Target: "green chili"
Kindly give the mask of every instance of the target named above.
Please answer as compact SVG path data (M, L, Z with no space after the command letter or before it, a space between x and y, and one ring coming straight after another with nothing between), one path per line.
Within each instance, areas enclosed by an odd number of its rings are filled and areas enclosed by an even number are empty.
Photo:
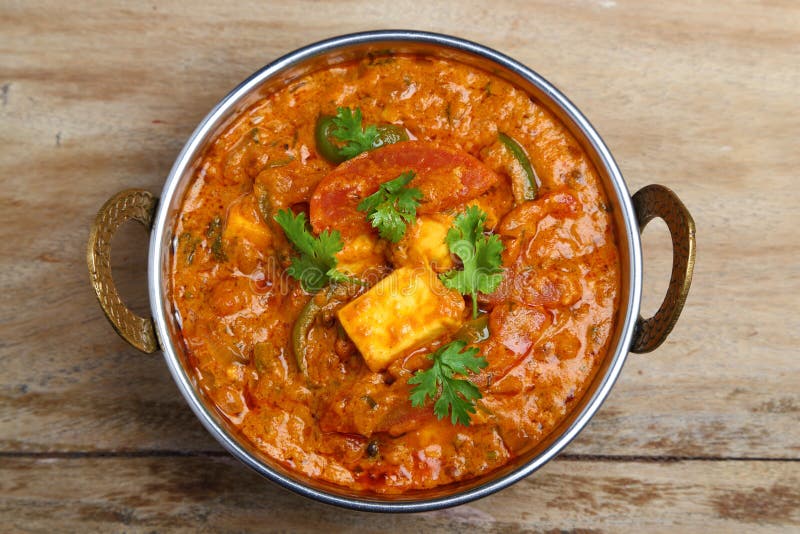
M292 346L294 355L301 374L307 377L307 369L306 354L308 346L308 334L313 324L316 320L322 309L322 305L317 302L317 298L328 293L320 293L311 298L301 311L297 319L294 324L292 332Z
M499 141L507 148L522 167L527 177L527 182L520 183L523 199L516 200L533 200L538 192L538 186L535 172L522 146L515 140L503 132L498 132Z
M336 284L330 286L314 295L302 309L294 324L291 337L293 353L300 371L304 376L308 376L307 365L308 336L312 327L317 320L322 318L323 314L332 310L347 300L353 290L352 286L341 284Z
M381 146L409 140L408 134L404 128L398 125L392 124L383 124L377 126L378 136L372 145L373 149L380 148Z
M342 162L346 159L341 153L339 148L333 140L332 131L336 129L333 116L323 115L318 118L315 130L315 139L318 152L326 159L337 164Z
M335 117L328 115L321 115L317 121L315 129L315 140L318 152L326 159L331 162L337 164L341 163L349 158L341 151L342 141L332 134L337 127L334 121ZM378 133L371 142L371 149L376 149L386 145L409 140L409 136L404 128L400 126L392 124L382 124L374 126Z
M463 324L459 330L454 334L454 339L463 341L469 344L475 343L486 340L489 336L488 323L488 314L484 314Z

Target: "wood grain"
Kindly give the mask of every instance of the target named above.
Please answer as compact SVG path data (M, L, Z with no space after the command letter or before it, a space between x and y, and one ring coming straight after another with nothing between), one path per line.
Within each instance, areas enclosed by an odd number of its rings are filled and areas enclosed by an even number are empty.
M0 463L0 515L7 512L11 531L68 531L121 529L127 532L149 532L162 529L191 532L270 531L317 532L321 530L375 532L436 531L474 529L490 532L551 531L569 525L574 532L658 532L676 530L684 532L723 531L739 528L754 532L800 527L800 465L794 462L696 462L652 463L573 461L556 460L530 478L493 496L454 509L411 515L382 515L340 510L292 494L265 481L230 458L161 458L7 459Z
M270 509L288 513L274 528L371 528L375 517L335 512L267 486L227 460L186 407L159 356L143 356L121 342L103 318L89 285L84 259L89 224L104 200L122 188L143 187L157 193L184 140L216 101L258 67L306 43L345 32L386 27L410 27L454 34L489 45L528 64L562 89L593 122L618 160L632 191L654 181L674 188L695 216L698 234L697 271L687 305L667 343L650 356L632 355L605 406L567 451L572 460L560 461L511 490L475 505L433 515L387 519L398 529L435 525L443 528L534 529L740 528L796 526L800 447L800 257L798 253L800 101L800 5L791 1L750 2L478 1L441 2L427 6L423 17L417 2L245 2L234 6L178 3L3 2L0 6L0 325L0 444L4 523L34 530L53 530L62 520L69 530L131 530L185 528L209 510L204 526L245 530L267 520ZM146 313L146 235L132 226L114 239L115 277L128 303ZM645 233L645 312L654 310L665 290L670 254L665 229L654 222ZM639 499L619 489L627 477L634 488L656 486L658 496ZM213 457L183 458L187 453L210 453Z

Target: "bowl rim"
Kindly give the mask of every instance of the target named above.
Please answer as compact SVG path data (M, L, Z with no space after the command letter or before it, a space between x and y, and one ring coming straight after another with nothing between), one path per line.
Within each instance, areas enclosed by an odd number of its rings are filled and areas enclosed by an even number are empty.
M535 472L562 451L586 425L598 410L610 392L626 360L641 303L642 269L641 244L636 216L626 184L612 155L595 129L577 107L549 82L534 71L508 56L475 42L443 34L412 30L375 30L337 36L313 43L286 54L262 67L227 94L202 120L188 139L172 167L163 187L150 238L148 261L148 291L156 330L166 363L175 382L192 410L211 435L233 456L266 478L296 493L322 502L360 511L383 512L424 512L460 505L487 496L507 487ZM545 94L579 129L584 141L590 144L596 152L612 185L625 227L617 231L626 234L629 281L629 287L625 315L616 317L622 324L619 339L610 364L588 403L568 428L540 453L515 470L468 489L444 496L417 500L392 500L392 495L359 498L339 495L312 487L274 470L254 457L239 444L236 438L215 422L211 413L197 393L188 374L178 358L167 324L166 296L160 288L165 287L162 266L169 249L164 245L169 219L169 205L178 188L181 178L194 162L194 154L225 117L227 112L266 80L297 64L349 46L381 42L403 42L428 44L456 50L487 59L523 78Z

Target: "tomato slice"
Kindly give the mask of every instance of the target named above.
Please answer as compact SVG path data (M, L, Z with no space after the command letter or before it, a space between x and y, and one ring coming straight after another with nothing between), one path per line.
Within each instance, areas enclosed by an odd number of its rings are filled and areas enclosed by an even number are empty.
M357 206L361 200L375 192L381 184L395 178L404 172L412 171L417 174L408 186L420 189L423 197L417 212L423 214L444 211L461 205L479 196L499 181L498 175L479 160L463 151L422 141L407 141L392 144L365 153L343 163L330 172L317 186L310 200L310 219L313 229L318 233L324 230L338 229L345 239L373 231L363 212L358 211Z

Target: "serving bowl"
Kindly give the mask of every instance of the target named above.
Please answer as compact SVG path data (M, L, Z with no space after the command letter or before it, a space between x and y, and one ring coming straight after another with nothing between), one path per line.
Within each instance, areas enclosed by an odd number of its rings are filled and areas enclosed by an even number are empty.
M336 37L301 48L260 69L226 96L197 127L178 156L166 180L159 200L145 190L131 189L116 194L101 209L91 231L87 255L90 277L104 312L117 332L137 349L150 353L161 350L177 386L206 429L234 456L265 477L297 493L328 503L360 510L392 512L426 511L461 504L493 493L533 473L560 452L586 425L610 392L629 352L648 352L660 345L671 331L683 307L691 281L695 254L695 225L685 206L669 189L658 185L647 186L631 197L613 157L591 124L563 94L533 71L505 55L478 44L445 35L411 31L376 31ZM173 308L169 296L170 259L175 246L174 223L205 148L238 116L258 100L309 72L357 59L396 53L420 54L454 60L496 74L520 88L560 119L591 159L608 196L617 232L621 279L619 307L609 350L590 386L561 424L533 449L488 475L452 485L391 496L360 492L305 477L279 464L255 448L217 411L190 375L180 331L180 317ZM134 219L149 229L148 283L152 317L138 317L121 302L112 279L110 264L110 245L113 234L123 222ZM666 297L655 316L645 319L639 315L642 285L642 258L640 229L656 216L666 221L673 241L673 272Z

